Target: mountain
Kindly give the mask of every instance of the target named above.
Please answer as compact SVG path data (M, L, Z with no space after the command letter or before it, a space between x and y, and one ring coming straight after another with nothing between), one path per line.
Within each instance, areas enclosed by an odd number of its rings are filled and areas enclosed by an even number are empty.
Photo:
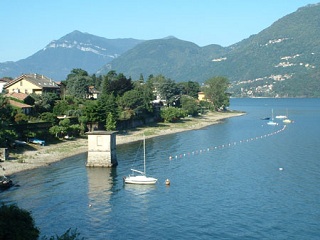
M299 9L295 12L280 19L270 26L259 33L226 48L216 45L211 45L204 47L199 47L193 43L180 40L172 37L158 40L152 40L144 42L131 49L99 70L97 74L104 74L113 69L137 80L141 73L145 76L161 74L176 81L194 81L203 82L212 76L226 76L232 83L230 90L234 96L270 96L275 97L279 96L320 97L319 79L320 73L320 4L313 4Z
M143 41L135 39L108 39L85 33L78 31L74 31L57 40L51 42L44 48L28 58L20 60L16 62L10 62L0 63L0 76L16 77L23 73L38 73L43 74L57 81L65 79L72 69L77 68L82 68L91 74L96 72L98 68L114 59Z
M251 92L255 96L283 96L320 97L319 77L320 69L320 4L314 4L299 9L295 12L280 19L264 30L257 34L232 46L233 50L227 55L227 59L224 64L228 68L230 79L236 81L233 87L234 92L241 96L250 96Z
M56 41L52 41L43 49L28 58L15 62L0 63L0 77L4 76L15 77L23 73L40 73L56 80L64 80L73 68L82 68L88 72L103 75L112 70L130 77L134 80L138 79L142 73L145 78L151 74L156 75L161 74L177 82L186 81L196 81L202 83L213 76L224 76L228 78L231 84L229 91L236 97L320 97L320 4L312 4L301 8L275 22L269 27L233 45L226 47L213 44L204 47L200 47L194 43L178 39L172 36L160 39L146 41L133 39L107 39L76 31L69 34Z
M117 59L113 60L112 62L107 64L96 73L103 75L109 71L114 69L118 72L121 72L132 77L134 79L138 79L141 73L146 76L151 74L155 75L162 74L167 77L171 78L176 81L192 80L197 81L197 73L207 68L207 62L216 56L226 53L226 49L218 45L212 45L202 48L191 42L185 41L172 37L168 37L163 39L152 40L146 41L129 50Z

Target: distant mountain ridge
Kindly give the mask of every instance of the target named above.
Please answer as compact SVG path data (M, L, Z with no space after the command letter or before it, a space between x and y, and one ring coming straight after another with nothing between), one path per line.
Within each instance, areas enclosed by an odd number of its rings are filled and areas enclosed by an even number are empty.
M201 69L206 70L208 61L213 58L227 52L226 49L218 45L212 45L202 48L195 44L190 42L181 40L173 37L147 41L140 44L124 53L123 55L109 63L96 73L103 75L115 68L117 72L121 72L132 77L134 79L138 79L141 73L145 76L152 74L155 75L161 74L172 79L177 81L190 80L196 81L200 79L194 78Z
M302 8L280 19L270 26L259 33L226 48L215 45L200 47L192 43L176 39L164 39L153 41L147 41L128 51L98 71L103 74L112 68L136 79L141 74L147 76L151 74L162 74L176 81L192 81L203 82L212 76L227 76L232 83L230 90L234 96L249 97L320 97L319 81L320 71L320 4L313 4Z
M67 76L73 68L81 68L92 74L96 72L98 68L116 58L126 51L144 41L130 38L126 39L109 39L78 31L74 31L57 40L51 42L41 50L29 57L15 62L10 62L0 63L0 76L16 77L23 73L39 73L49 76L57 81L66 79Z
M300 8L295 12L287 15L275 22L271 26L252 36L228 47L224 47L214 44L202 47L190 42L178 39L171 36L165 38L145 41L133 39L107 39L88 34L75 31L57 40L50 43L43 49L28 58L16 62L0 63L0 76L9 76L14 77L22 73L38 73L46 75L56 80L64 80L73 68L82 68L90 73L105 74L112 69L135 80L139 78L141 74L146 78L151 74L156 75L161 74L178 82L185 81L196 81L201 83L214 76L226 76L231 82L230 92L237 97L320 97L320 4L313 4Z

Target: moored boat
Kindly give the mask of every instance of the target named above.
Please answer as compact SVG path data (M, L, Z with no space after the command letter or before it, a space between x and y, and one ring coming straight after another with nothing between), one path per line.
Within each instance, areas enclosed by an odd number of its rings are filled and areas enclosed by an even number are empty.
M134 184L147 185L151 185L156 183L157 181L157 179L152 177L147 177L146 174L146 164L145 141L145 136L143 141L144 145L144 171L134 170L136 169L132 169L130 170L134 173L138 173L140 175L133 175L125 176L124 178L124 182L127 184Z
M12 180L6 177L7 176L3 176L1 177L0 178L0 190L5 190L13 186L13 184Z
M273 108L272 110L272 116L271 120L268 121L267 124L273 126L274 126L279 124L276 122L274 122L273 112Z

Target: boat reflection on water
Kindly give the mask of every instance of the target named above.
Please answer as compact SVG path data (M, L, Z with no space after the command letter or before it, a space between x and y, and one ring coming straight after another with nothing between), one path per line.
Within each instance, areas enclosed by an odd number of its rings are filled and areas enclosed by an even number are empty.
M128 191L134 195L139 196L144 195L153 191L157 189L156 185L143 185L129 184L125 184L124 187L124 189Z

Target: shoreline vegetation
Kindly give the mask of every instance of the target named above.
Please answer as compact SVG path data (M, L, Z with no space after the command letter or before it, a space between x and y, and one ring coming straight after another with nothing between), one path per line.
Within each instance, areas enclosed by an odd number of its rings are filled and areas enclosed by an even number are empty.
M32 144L28 144L25 146L19 146L14 151L10 150L9 155L9 159L3 162L0 162L0 165L6 170L0 171L0 175L11 175L16 173L41 167L49 166L52 163L57 162L76 155L87 152L88 147L87 138L85 135L84 137L71 140L65 140L44 146L40 146ZM116 144L119 145L126 144L141 140L143 135L147 138L153 138L159 136L172 134L192 130L200 129L211 125L221 123L224 119L243 115L246 113L240 112L234 112L210 112L197 117L186 118L174 123L157 123L128 130L125 132L118 132L116 136Z

